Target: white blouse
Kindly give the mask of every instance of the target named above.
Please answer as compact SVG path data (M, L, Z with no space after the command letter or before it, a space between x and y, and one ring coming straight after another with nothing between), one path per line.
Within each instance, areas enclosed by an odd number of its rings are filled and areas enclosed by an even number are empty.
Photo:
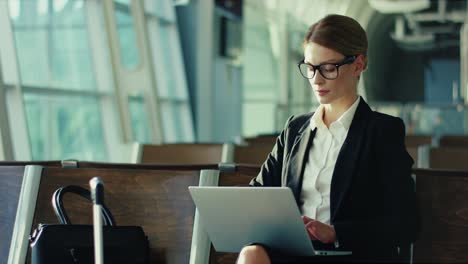
M300 198L302 203L301 210L302 214L324 223L330 224L330 189L333 172L339 153L344 142L360 100L359 95L358 98L349 109L345 112L327 128L322 119L323 116L324 106L320 105L311 118L310 129L317 129L316 133L311 146L308 160L305 166L301 194Z

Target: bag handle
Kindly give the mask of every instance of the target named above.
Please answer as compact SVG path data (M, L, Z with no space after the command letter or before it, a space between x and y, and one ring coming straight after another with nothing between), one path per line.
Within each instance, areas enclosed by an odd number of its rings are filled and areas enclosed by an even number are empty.
M89 201L92 201L91 194L89 190L79 186L73 185L69 185L57 189L53 194L52 199L52 205L55 213L59 220L61 224L71 224L71 223L63 205L63 197L65 193L72 193L77 194L83 197ZM115 221L110 211L105 204L102 204L101 214L104 221L105 225L111 226L115 226Z

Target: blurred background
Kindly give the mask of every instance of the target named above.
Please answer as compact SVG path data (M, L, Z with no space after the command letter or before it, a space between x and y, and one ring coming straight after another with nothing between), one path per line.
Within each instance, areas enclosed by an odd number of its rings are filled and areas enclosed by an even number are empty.
M143 0L0 0L0 160L33 160L76 159L94 161L127 162L130 154L127 146L135 142L155 144L169 143L238 142L246 137L278 133L290 115L312 111L318 106L308 82L300 76L295 64L303 58L302 45L303 35L311 24L329 13L343 14L356 18L366 30L369 40L369 65L359 84L359 92L375 110L401 117L405 122L408 135L429 135L434 136L468 134L468 0Z

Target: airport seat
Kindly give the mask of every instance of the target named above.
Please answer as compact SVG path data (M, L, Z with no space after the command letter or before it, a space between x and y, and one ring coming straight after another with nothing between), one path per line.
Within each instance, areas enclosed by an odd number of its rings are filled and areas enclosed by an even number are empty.
M430 135L406 135L405 138L405 144L407 148L410 147L417 147L423 145L431 145L432 143L432 136Z
M193 144L164 144L160 145L140 144L136 144L132 161L136 163L170 164L173 165L204 164L216 164L222 162L222 154L223 144L207 144L195 143Z
M468 136L466 135L446 135L439 138L439 146L442 147L461 148L468 148Z
M441 147L436 148L430 148L429 153L429 167L433 169L455 170L459 170L468 171L468 148L457 148Z
M21 166L23 167L27 165L38 165L50 167L62 167L64 161L58 160L51 160L49 161L0 161L0 166Z
M244 146L240 145L235 145L234 148L233 162L237 164L243 164L262 165L265 161L274 147L267 144L252 144Z
M160 164L152 164L154 163L146 164L124 163L100 162L89 161L69 160L56 160L52 161L0 161L0 168L3 166L18 166L35 165L39 165L45 167L77 168L98 168L121 169L145 169L152 170L150 169L163 170L171 170L175 169L180 170L191 170L214 169L218 169L218 164L202 164L182 165Z
M0 165L0 258L6 263L8 259L15 221L18 204L22 183L24 172L24 166L14 166Z
M124 163L93 162L85 161L78 161L75 168L91 168L114 169L121 169L128 170L132 169L141 170L170 170L168 171L175 170L189 170L218 169L219 165L217 164L200 164L182 165L160 164L152 164L154 163L146 164Z
M270 134L260 135L253 137L248 137L243 139L244 142L250 145L257 144L269 145L269 146L273 147L279 134L275 133L274 134Z
M418 147L408 147L406 148L409 154L412 158L414 162L413 167L417 167L418 161Z
M52 167L60 167L65 166L68 164L66 160L62 161L58 160L53 160L49 161L0 161L0 259L7 261L10 257L13 263L26 257L19 252L24 248L27 248L27 244L20 245L16 243L14 247L18 247L20 250L10 250L11 242L16 242L13 236L17 237L19 229L17 228L18 224L15 224L17 220L17 215L22 215L23 209L18 207L19 202L21 196L23 185L27 184L25 180L26 174L25 169L27 165L38 165ZM19 224L28 224L24 221Z
M153 168L140 169L134 164L121 164L113 168L108 163L106 168L58 168L42 167L41 180L38 194L33 227L40 223L58 223L57 219L53 212L50 201L53 191L62 186L72 184L88 187L88 182L93 176L98 176L103 180L105 187L105 202L112 212L118 225L141 225L149 239L151 263L189 263L189 257L195 207L188 193L188 186L198 185L200 170L194 169L188 169L182 166L173 166L171 170L166 167L160 170ZM91 204L73 195L66 195L63 201L73 224L92 224Z
M413 169L417 183L416 190L418 203L422 221L421 226L421 233L419 238L414 245L414 252L413 263L468 263L468 224L468 171L457 171L426 169Z

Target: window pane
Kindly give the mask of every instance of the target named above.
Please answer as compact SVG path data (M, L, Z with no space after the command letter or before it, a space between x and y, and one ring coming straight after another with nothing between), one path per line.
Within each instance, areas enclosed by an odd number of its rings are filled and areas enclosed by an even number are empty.
M179 112L182 128L182 133L183 133L181 141L188 142L194 142L195 140L193 130L193 126L190 109L189 110L189 106L186 102L186 104L184 104L179 108L181 109L180 114Z
M106 161L107 155L102 129L98 100L95 98L89 98L64 96L26 94L24 96L33 160L70 159L74 159L96 161Z
M416 134L431 134L437 136L447 134L466 134L464 121L466 114L463 107L440 107L420 106L416 106L413 108L408 107L409 111L409 120L405 123L408 133Z
M173 4L174 0L156 0L158 1L150 0L145 0L144 5L145 9L145 13L149 14L149 15L158 17L158 18L168 22L176 22L175 14Z
M148 126L148 118L145 107L144 98L141 96L136 96L134 97L130 97L128 102L131 120L132 129L133 137L134 141L143 143L147 143L151 142L150 132L150 128Z
M124 67L128 69L135 69L140 63L138 48L136 40L136 33L134 29L134 23L133 18L131 12L131 6L128 4L124 4L118 3L114 1L115 16L117 25L117 30L119 41L120 52L121 62Z
M243 76L244 74L243 92L245 100L259 99L273 101L277 100L279 92L279 67L280 59L278 56L280 42L279 37L273 30L277 28L275 20L268 19L269 13L259 15L259 12L264 12L255 8L255 5L246 5L243 10L245 15L243 26L243 61L244 67Z
M187 142L193 142L194 140L193 130L192 128L193 126L189 110L187 103L167 101L163 101L161 104L163 125L164 133L164 143Z
M176 112L174 105L170 102L166 101L161 101L161 109L163 125L164 133L164 143L171 143L180 142L181 137L180 125L180 121L179 117Z
M185 73L183 65L178 65L177 69L181 72L174 72L174 63L172 54L179 51L176 51L174 46L175 42L171 37L171 30L175 30L171 26L165 25L161 25L159 29L160 38L158 40L160 44L161 49L158 53L162 55L162 63L160 67L163 67L164 71L167 73L165 77L166 82L163 86L159 87L159 96L167 98L177 98L177 88L176 84L175 77L180 74L184 75Z
M130 5L131 4L131 0L113 0L116 2L121 4Z
M162 117L164 133L164 143L187 142L194 142L193 126L189 110L188 104L183 102L166 101L162 101L161 104Z
M83 0L55 1L40 0L36 1L20 0L10 0L10 13L19 63L20 72L23 85L62 88L80 90L96 90L93 74L93 69L86 22L84 14Z
M265 134L274 132L279 131L275 128L275 124L277 109L275 103L248 102L244 102L243 109L243 136L253 136L259 134Z

